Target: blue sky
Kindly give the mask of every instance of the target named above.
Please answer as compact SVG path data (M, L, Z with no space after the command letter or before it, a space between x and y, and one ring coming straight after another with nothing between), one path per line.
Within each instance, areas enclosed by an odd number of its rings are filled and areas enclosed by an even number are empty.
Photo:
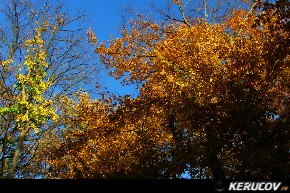
M89 26L93 28L98 37L99 41L105 41L110 38L110 34L116 35L117 29L120 25L122 21L122 17L121 16L124 11L128 8L133 8L143 13L152 9L151 3L155 3L158 7L163 7L168 4L166 3L172 1L170 0L113 0L65 0L65 5L67 5L68 9L73 12L77 11L81 9L86 10L88 15L90 19L90 23Z
M136 1L130 0L65 0L65 4L72 15L74 15L78 11L86 11L88 17L88 21L87 27L91 27L95 33L99 41L100 42L104 42L109 39L111 34L115 37L119 37L118 30L122 21L122 15L126 10L128 8L133 8L143 13L151 9L153 7L150 7L152 2L158 6L165 6L169 0L140 0ZM123 95L129 94L135 97L139 94L138 93L134 86L121 86L120 82L108 76L106 70L102 70L101 79L101 83L105 85L111 93Z

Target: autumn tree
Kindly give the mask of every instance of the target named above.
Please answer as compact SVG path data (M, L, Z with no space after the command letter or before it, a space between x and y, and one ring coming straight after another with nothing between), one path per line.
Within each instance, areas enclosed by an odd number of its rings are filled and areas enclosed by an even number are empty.
M59 133L53 133L42 141L40 148L40 156L45 157L50 167L49 178L139 178L159 176L161 178L162 174L159 170L159 166L156 162L167 164L167 150L160 151L167 143L171 143L172 137L169 133L162 131L159 119L160 119L159 113L143 108L144 114L140 112L140 116L136 116L130 112L141 110L134 107L136 102L128 97L125 99L117 99L122 105L113 104L110 99L102 100L93 100L86 94L82 94L78 96L78 103L68 98L64 98L63 102L68 105L62 111L66 116L66 128ZM151 170L145 171L148 165L152 166ZM143 106L147 108L147 104Z
M289 14L289 4L286 0L273 3L258 1L249 2L245 8L235 8L229 16L218 22L211 22L201 17L194 18L184 15L185 4L181 1L173 1L183 14L181 20L172 19L168 22L159 23L146 16L139 14L136 18L131 20L129 26L124 26L120 38L112 38L108 44L98 43L95 35L90 31L90 41L96 45L96 52L107 67L113 69L110 75L117 79L123 78L124 84L136 84L140 89L140 95L134 99L127 97L114 104L90 100L88 96L82 96L77 104L67 102L68 107L62 110L68 113L68 122L61 134L53 135L55 142L49 141L45 144L56 144L43 151L51 168L50 176L64 178L180 178L185 171L193 178L213 178L217 179L234 178L264 178L287 178L287 159L289 152L289 84Z
M89 54L85 37L86 29L77 25L85 19L85 15L80 13L73 17L64 11L64 5L60 0L52 6L49 1L36 2L27 0L23 1L16 0L10 1L6 0L1 2L1 18L3 22L0 28L0 45L1 49L0 60L1 58L0 75L0 110L0 156L1 160L0 167L0 176L3 178L25 178L32 178L41 174L44 167L40 161L32 161L35 157L39 142L47 131L59 127L61 118L57 124L52 121L52 117L56 118L57 109L60 108L61 103L57 102L60 96L70 95L81 88L88 89L89 87L90 74L96 71L91 66L93 61Z

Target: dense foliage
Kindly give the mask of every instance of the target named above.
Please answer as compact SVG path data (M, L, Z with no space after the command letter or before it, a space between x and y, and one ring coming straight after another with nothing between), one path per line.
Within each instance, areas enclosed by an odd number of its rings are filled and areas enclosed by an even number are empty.
M287 161L290 148L290 112L290 63L289 0L278 0L274 3L261 1L249 1L245 8L235 8L220 22L209 22L208 18L185 16L183 1L173 1L182 14L182 19L172 19L168 22L159 22L139 14L127 26L123 26L120 39L112 37L108 44L99 41L91 29L87 30L90 43L96 47L95 51L104 65L113 70L110 75L116 79L123 78L124 84L136 84L140 92L136 98L116 96L104 93L102 99L92 99L87 93L76 93L74 99L67 96L59 98L61 105L58 113L61 119L62 127L54 130L48 130L39 142L36 159L39 164L48 164L49 170L44 176L50 178L180 178L185 171L192 178L213 178L220 179L231 178L264 179L289 177ZM27 121L34 120L44 122L38 118L40 114L26 118L26 111L17 111L15 117L20 116ZM2 107L0 113L9 112L11 108ZM43 98L37 108L41 108L45 101ZM10 61L6 61L1 64L6 65ZM46 89L41 89L40 95ZM47 114L41 114L44 119Z

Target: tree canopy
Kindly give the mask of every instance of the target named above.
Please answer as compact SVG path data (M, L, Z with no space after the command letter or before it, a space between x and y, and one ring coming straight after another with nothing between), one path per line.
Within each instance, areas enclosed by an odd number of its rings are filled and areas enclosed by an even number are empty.
M8 1L1 1L0 7L2 24L0 28L0 96L0 178L34 178L39 174L46 170L43 164L33 160L36 156L36 151L43 135L49 130L54 130L59 127L62 119L57 110L61 104L58 99L64 96L69 96L74 93L90 79L90 74L96 72L92 67L93 61L88 55L85 29L75 29L76 24L86 18L83 14L72 17L64 11L64 7L60 2L53 5L51 5L46 1L35 2L27 0L23 1L18 0ZM97 78L97 74L93 75Z
M121 29L121 36L117 38L113 37L106 43L98 41L97 37L91 29L87 30L88 40L95 48L96 55L107 68L112 70L110 75L117 79L123 78L123 84L136 84L140 94L135 98L128 96L121 97L108 93L102 93L102 98L92 99L88 93L76 93L74 98L67 96L59 98L60 107L58 112L62 120L62 128L48 130L39 142L39 147L36 151L37 162L48 165L49 170L45 173L45 177L51 178L181 178L185 172L193 179L211 178L218 179L257 179L288 178L288 159L290 147L290 112L290 75L289 0L278 0L274 2L262 1L243 1L247 6L232 8L219 19L212 14L213 20L208 19L206 4L204 4L204 15L195 17L186 14L184 1L172 0L173 4L180 9L181 19L174 18L168 15L169 21L156 21L149 17L139 14ZM16 116L25 115L25 111L17 112ZM0 108L2 113L9 110ZM10 61L3 61L3 66Z

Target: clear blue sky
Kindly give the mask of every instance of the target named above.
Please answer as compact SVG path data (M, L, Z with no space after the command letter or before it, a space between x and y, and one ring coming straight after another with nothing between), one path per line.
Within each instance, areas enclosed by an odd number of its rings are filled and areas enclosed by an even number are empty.
M145 12L151 9L150 5L152 2L158 6L166 6L168 0L140 0L136 1L130 0L65 0L65 4L72 15L81 10L85 10L88 16L89 20L87 27L91 27L95 33L99 41L103 42L109 39L111 34L115 37L119 37L118 30L122 21L122 13L128 8L133 8L139 10L137 11ZM107 75L107 71L103 70L102 72L101 79L102 83L107 87L110 92L117 93L121 95L130 94L134 97L139 94L138 93L134 86L122 86L119 81L115 80Z
M80 9L86 10L91 20L89 26L91 26L97 35L100 41L105 41L110 38L110 34L115 35L119 26L120 26L122 19L121 14L128 8L134 8L143 13L152 9L151 4L153 3L159 7L163 7L167 5L167 1L168 2L172 1L170 0L115 0L65 0L68 9L74 12Z

